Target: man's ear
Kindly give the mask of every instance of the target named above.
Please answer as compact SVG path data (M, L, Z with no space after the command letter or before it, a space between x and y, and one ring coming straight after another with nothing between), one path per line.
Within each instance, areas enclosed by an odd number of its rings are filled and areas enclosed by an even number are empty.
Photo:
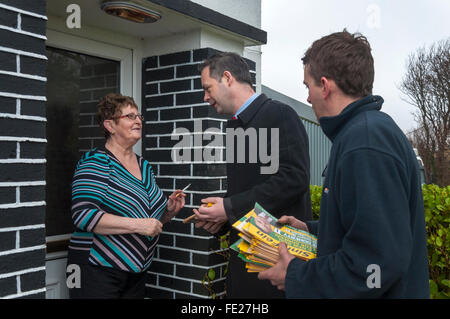
M329 96L331 88L332 88L332 84L330 80L325 77L321 77L320 82L321 80L322 91L322 95L325 100L328 96Z
M232 85L230 84L232 83L234 79L232 75L229 71L224 71L223 76L224 79L226 84L228 85Z

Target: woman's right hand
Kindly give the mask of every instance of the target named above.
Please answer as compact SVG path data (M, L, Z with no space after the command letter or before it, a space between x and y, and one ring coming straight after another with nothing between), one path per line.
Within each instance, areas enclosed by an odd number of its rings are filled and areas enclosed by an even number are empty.
M162 232L162 223L158 220L154 218L145 218L143 219L135 219L136 223L136 233L147 236L154 237L158 235Z

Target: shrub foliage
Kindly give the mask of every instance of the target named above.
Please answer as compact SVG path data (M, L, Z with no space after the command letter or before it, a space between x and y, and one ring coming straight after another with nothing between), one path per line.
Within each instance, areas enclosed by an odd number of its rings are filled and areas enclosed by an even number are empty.
M439 186L431 184L429 185L423 185L423 192L427 238L427 244L429 265L430 283L430 295L432 299L450 299L450 259L449 261L450 250L450 186L440 188ZM322 191L322 186L310 185L312 211L314 219L319 219L320 203Z

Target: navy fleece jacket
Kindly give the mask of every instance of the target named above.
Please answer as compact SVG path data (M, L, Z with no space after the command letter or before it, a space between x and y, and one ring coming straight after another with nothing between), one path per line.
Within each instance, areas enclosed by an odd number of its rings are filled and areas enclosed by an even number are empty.
M320 123L323 131L333 143L323 187L319 221L307 223L310 230L318 236L317 258L306 262L296 258L288 266L286 278L286 298L429 298L429 284L424 211L420 180L418 174L416 157L408 140L392 119L386 114L380 111L383 101L382 97L369 95L347 106L338 116L321 118Z

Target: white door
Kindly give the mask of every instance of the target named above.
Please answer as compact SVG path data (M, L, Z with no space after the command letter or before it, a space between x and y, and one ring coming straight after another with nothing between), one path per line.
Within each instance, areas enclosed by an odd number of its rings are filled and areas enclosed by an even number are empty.
M133 96L133 50L83 38L47 29L47 55L48 59L47 76L47 141L46 194L46 242L47 246L46 263L46 297L50 299L69 298L66 283L67 247L73 228L71 217L71 182L76 163L82 154L94 147L104 145L105 140L95 118L96 108L99 98L110 92Z

